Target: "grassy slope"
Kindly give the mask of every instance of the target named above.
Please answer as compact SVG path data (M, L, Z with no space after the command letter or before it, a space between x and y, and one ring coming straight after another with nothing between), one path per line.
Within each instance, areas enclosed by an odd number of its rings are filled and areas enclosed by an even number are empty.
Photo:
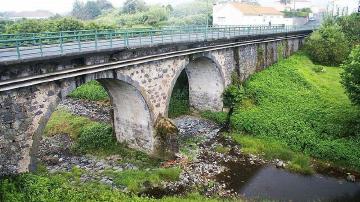
M336 67L324 67L327 72L321 73L316 73L313 69L317 67L304 55L300 53L280 62L265 70L252 76L245 84L246 94L253 102L247 102L246 107L238 106L231 119L231 123L234 129L241 132L254 135L261 138L270 138L284 143L294 150L303 152L317 158L331 161L341 165L345 165L356 169L360 169L360 153L359 149L360 143L360 137L359 130L354 125L360 113L359 109L352 106L343 89L340 83L340 74L342 70ZM255 103L250 106L249 103Z

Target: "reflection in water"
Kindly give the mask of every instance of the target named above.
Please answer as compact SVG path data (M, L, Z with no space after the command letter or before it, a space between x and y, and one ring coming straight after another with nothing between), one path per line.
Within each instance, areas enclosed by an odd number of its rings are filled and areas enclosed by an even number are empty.
M246 161L244 162L229 162L225 165L230 169L218 176L218 180L226 184L229 189L233 189L237 193L249 198L260 198L287 201L356 201L360 201L360 183L350 183L346 181L320 175L305 176L284 171L270 166L252 165Z

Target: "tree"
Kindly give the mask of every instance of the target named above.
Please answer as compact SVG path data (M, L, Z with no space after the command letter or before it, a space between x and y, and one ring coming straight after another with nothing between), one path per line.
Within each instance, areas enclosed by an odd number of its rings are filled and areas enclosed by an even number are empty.
M84 16L84 5L81 1L77 0L76 0L73 5L73 10L72 8L71 14L72 16L79 19L83 19L84 18L83 14Z
M140 11L144 11L146 9L146 5L144 1L142 0L126 0L123 6L123 12L125 13L132 14Z
M102 12L113 8L112 4L106 0L89 1L85 4L81 2L78 0L76 0L73 5L73 9L72 10L71 15L79 19L86 20L94 19L95 18L102 14Z
M360 47L358 44L358 46L354 48L349 57L346 61L342 66L344 68L344 72L342 74L342 83L347 91L349 97L352 102L357 105L360 106Z
M85 19L93 19L98 16L101 15L101 10L98 4L96 3L98 2L93 1L89 1L85 4L84 8L85 14Z
M341 26L342 30L345 34L348 40L353 44L360 44L360 14L355 13L349 16L345 16L338 18L337 18L336 22Z
M111 2L110 2L106 0L97 0L96 2L98 6L101 11L110 10L114 8Z
M338 65L342 63L346 59L350 52L349 43L346 38L344 33L341 31L341 27L336 24L326 24L328 25L323 25L320 29L312 33L310 37L306 40L305 49L307 53L308 53L310 57L315 63L319 63L325 65Z

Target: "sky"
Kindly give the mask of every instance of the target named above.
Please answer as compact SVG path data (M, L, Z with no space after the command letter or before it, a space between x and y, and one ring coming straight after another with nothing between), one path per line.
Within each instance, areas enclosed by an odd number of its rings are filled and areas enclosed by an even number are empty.
M21 11L44 10L48 10L54 13L66 13L71 11L72 5L75 0L0 0L0 11ZM170 3L174 4L186 1L191 1L189 0L145 0L145 2L151 4L157 3L166 4ZM311 0L314 5L326 5L329 0ZM120 7L125 0L108 0L116 7ZM259 0L259 2L270 2L275 0ZM359 0L345 0L350 1L356 2ZM82 0L87 1L89 0Z

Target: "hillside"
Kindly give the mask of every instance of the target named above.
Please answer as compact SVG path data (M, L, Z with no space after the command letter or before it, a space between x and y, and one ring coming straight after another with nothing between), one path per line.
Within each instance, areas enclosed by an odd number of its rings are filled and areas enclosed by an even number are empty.
M306 55L299 53L285 60L284 60L253 76L245 83L246 98L242 103L237 106L231 119L231 124L234 131L255 136L261 139L270 139L276 141L280 141L290 147L292 150L304 153L318 159L330 161L340 166L344 166L359 170L360 168L360 153L359 149L360 143L360 110L351 104L340 82L340 74L343 70L338 67L329 67L314 65Z

